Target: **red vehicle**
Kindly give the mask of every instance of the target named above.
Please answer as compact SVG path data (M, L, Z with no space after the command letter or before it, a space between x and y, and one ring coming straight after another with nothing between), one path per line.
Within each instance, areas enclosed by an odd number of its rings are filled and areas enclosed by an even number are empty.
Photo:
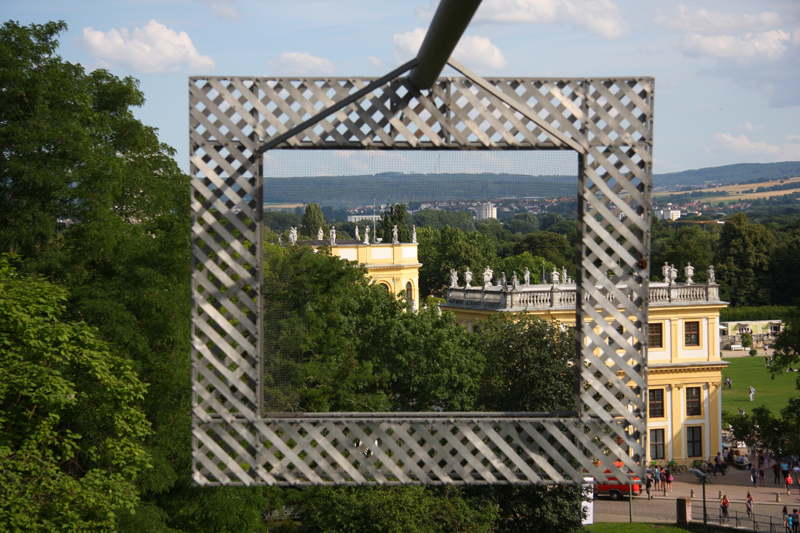
M630 494L637 496L641 494L642 489L642 485L638 477L633 477L633 481L629 488L629 484L620 482L614 477L609 477L607 483L596 482L595 487L595 496L607 496L612 500L616 501ZM623 466L623 462L614 462L615 466L619 467ZM610 473L609 469L604 473Z

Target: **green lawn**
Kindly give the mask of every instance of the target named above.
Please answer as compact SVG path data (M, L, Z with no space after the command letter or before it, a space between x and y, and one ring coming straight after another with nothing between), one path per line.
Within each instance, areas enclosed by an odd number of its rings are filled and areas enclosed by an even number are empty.
M773 381L770 371L764 366L765 358L761 356L754 357L744 357L725 359L730 363L722 372L722 380L729 376L732 380L732 389L723 388L723 409L735 413L740 406L746 413L750 414L753 407L762 406L769 407L774 414L778 414L782 408L786 406L788 398L800 394L796 387L796 380L798 373L792 372L780 374ZM755 402L750 402L748 398L748 388L751 384L756 389Z
M586 528L593 533L653 533L657 532L662 533L685 533L689 531L685 529L677 527L673 525L663 524L633 523L597 523Z

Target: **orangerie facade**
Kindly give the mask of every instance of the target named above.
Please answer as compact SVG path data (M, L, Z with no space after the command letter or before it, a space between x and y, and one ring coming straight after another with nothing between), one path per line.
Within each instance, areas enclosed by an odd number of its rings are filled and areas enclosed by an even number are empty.
M671 283L651 282L649 292L648 367L648 461L676 461L681 464L690 464L697 459L712 457L722 449L721 412L722 408L721 371L728 363L720 359L719 311L728 304L719 300L719 286L714 281L712 266L709 284L676 283L673 274ZM516 313L525 311L573 327L576 320L576 285L564 274L553 272L554 284L532 284L514 279L510 285L503 280L496 283L489 277L483 286L458 286L457 274L452 275L446 301L440 308L454 313L458 322L465 324L468 329L491 313L502 312Z

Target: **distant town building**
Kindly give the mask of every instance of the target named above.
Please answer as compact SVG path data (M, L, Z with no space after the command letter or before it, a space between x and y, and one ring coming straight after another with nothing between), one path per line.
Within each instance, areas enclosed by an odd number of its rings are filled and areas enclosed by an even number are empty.
M347 220L349 222L358 222L363 220L376 221L381 221L381 215L348 215Z
M486 202L488 203L479 205L476 209L477 220L496 219L497 217L497 209L495 205L490 202Z
M663 220L672 220L672 221L680 219L682 213L678 210L666 209L655 210L655 215L658 219Z

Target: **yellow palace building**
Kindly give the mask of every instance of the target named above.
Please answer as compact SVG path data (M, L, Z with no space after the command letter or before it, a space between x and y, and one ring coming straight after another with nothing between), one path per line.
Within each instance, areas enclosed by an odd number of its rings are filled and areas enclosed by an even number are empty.
M330 249L331 254L350 261L355 261L365 266L368 272L368 276L379 286L392 294L396 294L404 290L410 297L413 309L418 311L419 293L419 270L422 265L418 259L418 245L416 241L416 231L411 243L401 243L396 241L389 243L369 242L369 239L336 239L335 232L333 238L297 241L290 238L290 243L306 244L313 247L326 246Z
M676 269L672 269L672 283L651 282L649 287L648 368L648 461L674 460L682 464L691 464L695 459L710 458L722 450L721 412L722 406L721 371L728 363L720 359L719 330L719 311L728 304L719 300L719 285L714 283L713 266L709 271L710 284L694 284L689 275L687 283L675 283ZM515 279L512 283L493 283L490 276L484 286L458 286L457 275L453 272L445 303L440 308L455 313L457 321L471 328L477 322L496 312L527 312L573 327L576 321L576 285L566 275L554 272L552 284L533 284ZM686 273L691 274L689 265Z

